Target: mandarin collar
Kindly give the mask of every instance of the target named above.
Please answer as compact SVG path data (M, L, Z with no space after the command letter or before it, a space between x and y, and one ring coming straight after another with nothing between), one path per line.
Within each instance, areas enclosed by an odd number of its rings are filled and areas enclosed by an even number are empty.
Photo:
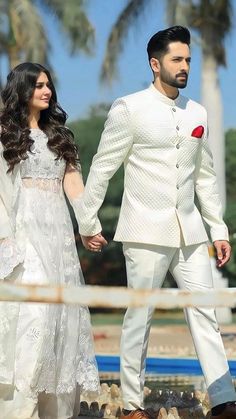
M156 98L162 102L170 106L176 106L180 104L182 95L181 97L180 93L174 100L163 94L155 87L153 83L151 83L148 89L149 89L152 94L155 95Z

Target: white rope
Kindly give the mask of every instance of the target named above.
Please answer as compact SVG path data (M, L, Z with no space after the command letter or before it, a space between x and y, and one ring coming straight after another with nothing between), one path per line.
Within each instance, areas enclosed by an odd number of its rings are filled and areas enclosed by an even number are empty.
M124 287L88 286L74 287L61 287L29 285L18 285L7 282L0 282L0 301L7 301L30 302L77 304L84 305L91 307L98 307L115 308L152 306L161 309L168 309L190 307L236 307L236 288L222 289L214 289L206 291L195 291L191 292L186 290L171 289L139 290L128 289Z

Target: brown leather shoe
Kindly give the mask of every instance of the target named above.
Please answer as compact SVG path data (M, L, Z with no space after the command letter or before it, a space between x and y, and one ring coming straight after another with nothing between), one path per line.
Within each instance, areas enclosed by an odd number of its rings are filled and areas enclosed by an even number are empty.
M132 411L127 415L125 415L122 411L120 418L121 419L150 419L151 417L145 410L137 409Z
M231 402L227 403L225 408L221 414L215 416L211 415L210 414L210 419L236 419L236 402Z

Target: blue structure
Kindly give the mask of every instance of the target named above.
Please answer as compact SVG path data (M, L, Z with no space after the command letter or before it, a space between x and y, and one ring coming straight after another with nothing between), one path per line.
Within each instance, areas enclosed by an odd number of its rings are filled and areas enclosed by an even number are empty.
M197 376L202 375L202 371L198 359L170 358L147 358L146 365L146 372L150 374L171 374L175 375L179 374L188 375L193 375ZM97 355L96 357L98 365L99 372L119 372L120 364L120 360L119 356L113 356ZM236 375L236 361L232 360L228 362L229 364L231 375L235 377Z

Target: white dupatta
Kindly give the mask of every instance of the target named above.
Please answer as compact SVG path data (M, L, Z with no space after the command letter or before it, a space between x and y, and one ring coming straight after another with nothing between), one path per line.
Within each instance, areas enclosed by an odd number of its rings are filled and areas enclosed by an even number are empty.
M19 165L14 170L12 174L7 173L8 167L6 160L3 157L3 148L0 142L0 279L4 279L12 272L16 266L23 262L23 256L16 239L16 233L14 223L13 211L13 206L17 191L20 184L20 178Z

